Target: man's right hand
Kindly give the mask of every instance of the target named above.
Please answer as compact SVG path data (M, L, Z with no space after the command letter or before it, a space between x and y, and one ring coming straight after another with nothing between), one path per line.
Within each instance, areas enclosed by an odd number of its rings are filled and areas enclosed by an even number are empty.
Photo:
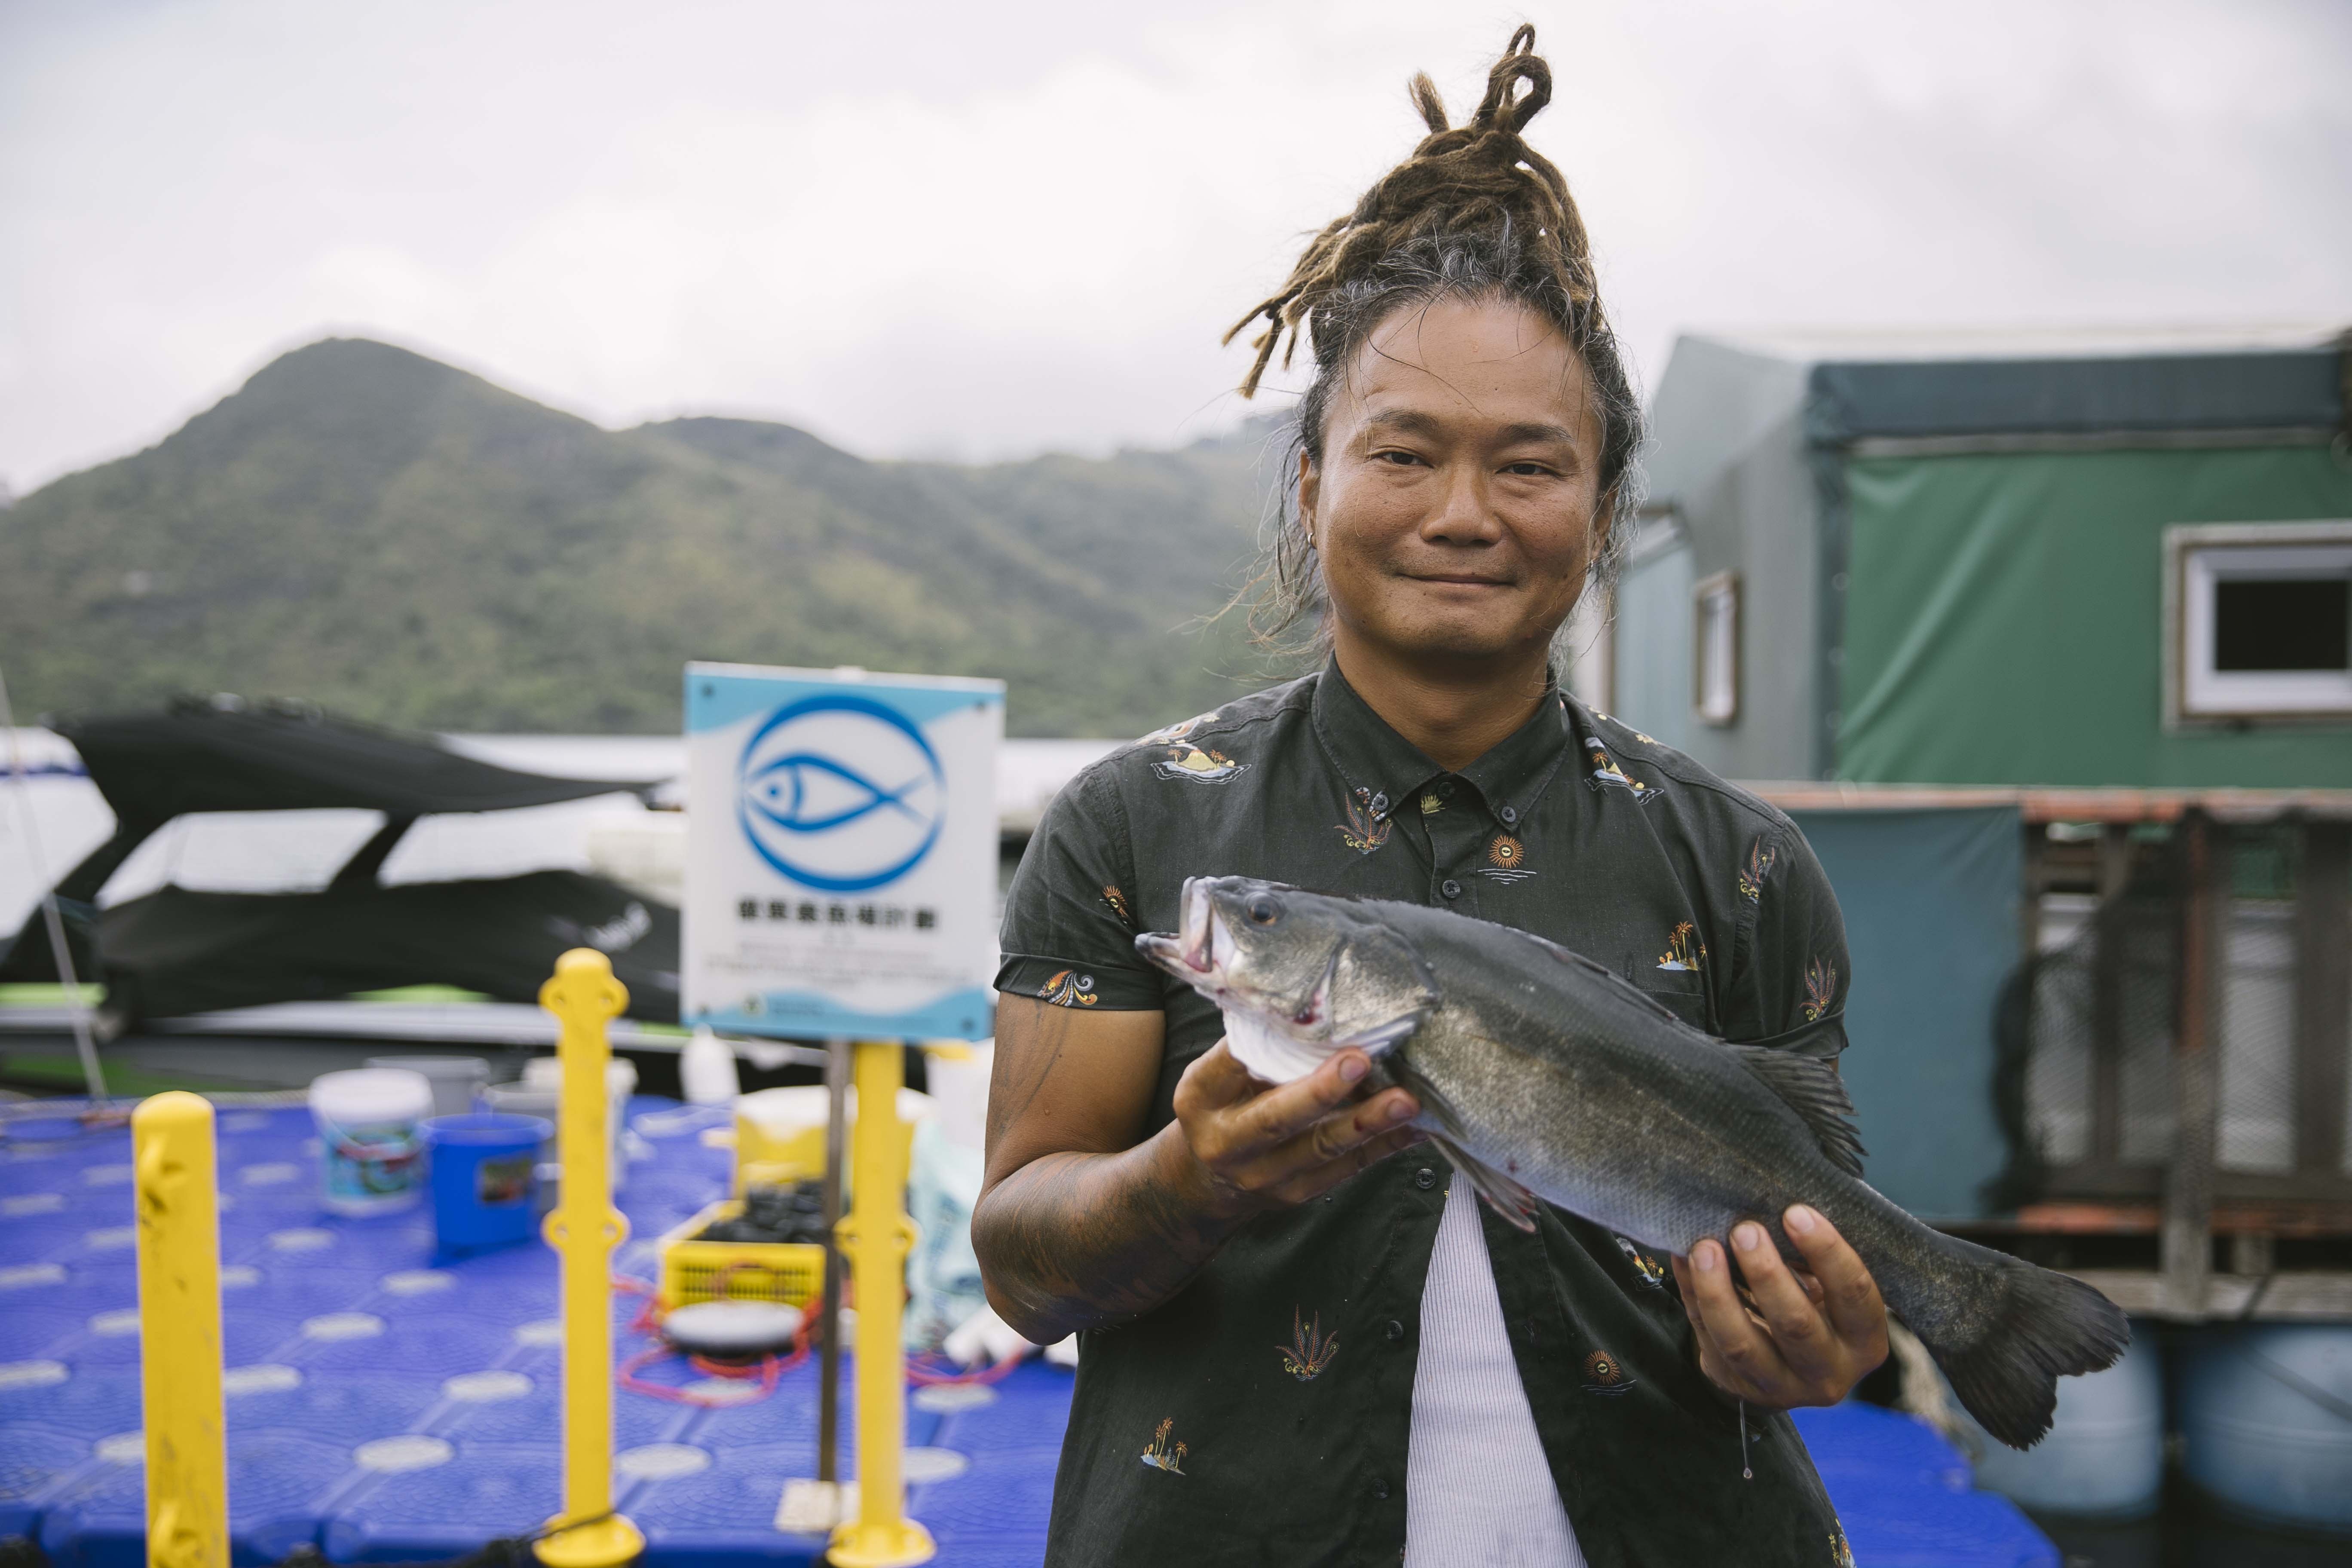
M1409 1124L1420 1109L1411 1093L1394 1087L1359 1100L1370 1062L1365 1052L1350 1048L1338 1052L1304 1078L1270 1088L1253 1077L1222 1040L1188 1067L1173 1091L1173 1110L1201 1181L1199 1202L1219 1216L1233 1217L1307 1202L1386 1156L1420 1142L1423 1135Z
M1370 1064L1361 1050L1341 1051L1305 1079L1271 1089L1253 1079L1222 1042L1186 1068L1172 1094L1176 1121L1146 1132L1162 1063L1164 1019L1159 1012L1087 1012L1008 994L1000 998L984 1186L972 1215L972 1237L990 1301L1005 1321L1036 1343L1134 1317L1166 1301L1255 1215L1311 1199L1416 1138L1412 1097L1393 1088L1360 1099Z

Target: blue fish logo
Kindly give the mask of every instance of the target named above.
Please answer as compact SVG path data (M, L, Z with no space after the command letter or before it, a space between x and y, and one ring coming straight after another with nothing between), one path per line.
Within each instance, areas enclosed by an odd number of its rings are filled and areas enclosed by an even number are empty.
M826 892L849 893L879 888L908 873L928 855L942 831L946 782L940 760L919 728L899 711L869 697L840 691L810 697L776 710L747 742L739 764L738 817L750 844L773 869L798 884Z
M803 834L823 832L859 820L875 810L894 809L912 820L923 820L906 797L930 778L923 773L893 789L882 787L854 768L821 755L797 752L764 763L750 777L751 807L785 831Z

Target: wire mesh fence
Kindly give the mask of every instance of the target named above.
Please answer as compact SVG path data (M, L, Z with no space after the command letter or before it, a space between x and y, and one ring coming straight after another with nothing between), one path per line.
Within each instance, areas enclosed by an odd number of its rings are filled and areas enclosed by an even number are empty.
M2290 823L2211 830L2221 868L2199 899L2177 836L2145 836L2111 860L2124 874L2103 895L2063 890L2040 897L2037 951L2013 975L2000 1016L2000 1099L2012 1158L1993 1198L2004 1209L2051 1198L2156 1199L2166 1166L2179 1155L2185 963L2192 919L2209 918L2216 998L2208 1025L2217 1089L2212 1128L2213 1168L2246 1193L2352 1198L2352 1077L2345 1062L2352 1010L2344 1001L2352 952L2340 942L2343 858L2335 843Z

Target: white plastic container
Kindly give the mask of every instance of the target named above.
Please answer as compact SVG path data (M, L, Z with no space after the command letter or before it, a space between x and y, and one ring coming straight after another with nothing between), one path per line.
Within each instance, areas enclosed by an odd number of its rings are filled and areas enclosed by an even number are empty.
M366 1058L365 1067L373 1068L395 1068L421 1073L433 1086L436 1116L452 1116L473 1111L477 1097L490 1080L489 1062L480 1058L448 1056L382 1056Z
M362 1216L410 1209L421 1200L425 1174L421 1122L434 1113L433 1084L418 1072L394 1068L366 1068L325 1074L311 1081L309 1100L321 1142L322 1202L327 1210L340 1215Z
M698 1105L724 1104L733 1101L740 1092L739 1073L732 1047L707 1026L698 1026L681 1050L679 1065L683 1097L688 1103Z

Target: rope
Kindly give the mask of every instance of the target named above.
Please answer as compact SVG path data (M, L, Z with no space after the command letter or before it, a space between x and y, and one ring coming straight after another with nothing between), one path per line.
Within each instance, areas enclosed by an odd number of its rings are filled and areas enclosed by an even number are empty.
M653 1283L629 1276L614 1275L611 1286L621 1293L643 1295L646 1302L628 1325L630 1331L654 1339L656 1342L622 1361L615 1369L616 1384L629 1392L667 1402L708 1408L729 1407L766 1398L775 1391L782 1375L806 1363L813 1319L805 1313L793 1336L790 1353L781 1357L772 1353L748 1363L719 1363L699 1355L685 1354L688 1364L707 1376L747 1384L756 1381L756 1391L744 1394L717 1394L651 1382L638 1375L646 1368L682 1353L659 1337L664 1316ZM730 1264L714 1275L714 1288L722 1290L726 1275L744 1264Z

